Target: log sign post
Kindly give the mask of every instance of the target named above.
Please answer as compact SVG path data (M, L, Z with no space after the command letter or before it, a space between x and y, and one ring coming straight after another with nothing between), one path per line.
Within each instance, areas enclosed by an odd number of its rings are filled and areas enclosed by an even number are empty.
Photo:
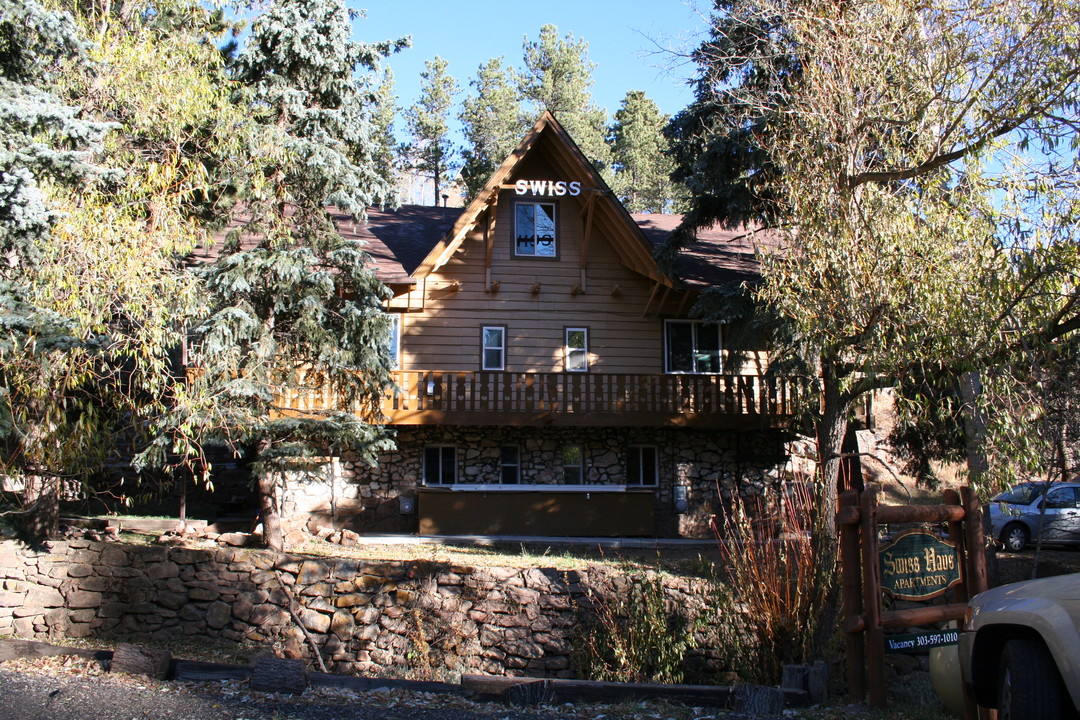
M971 488L945 491L941 506L879 506L876 486L861 493L851 489L840 495L837 519L840 535L848 689L852 702L867 700L877 708L885 705L884 653L925 649L956 642L957 631L939 630L885 635L885 630L904 629L948 621L963 622L968 598L987 588L981 505ZM942 539L929 530L917 528L900 533L886 544L878 545L879 524L948 523L948 539ZM920 602L936 599L952 589L955 603L942 605L926 605L904 610L882 611L882 597ZM965 719L978 717L974 704L966 699Z

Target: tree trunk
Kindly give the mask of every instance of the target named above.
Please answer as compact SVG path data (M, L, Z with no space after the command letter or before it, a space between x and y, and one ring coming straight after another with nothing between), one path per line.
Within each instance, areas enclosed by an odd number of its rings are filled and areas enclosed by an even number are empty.
M962 405L962 414L969 483L977 493L989 469L989 465L985 450L985 422L978 406L978 397L981 392L981 380L978 372L973 371L962 375L960 379L959 388ZM985 551L988 577L990 586L998 585L999 573L996 553L991 544ZM991 535L990 514L987 508L984 504L983 521L983 534L986 538Z
M281 520L281 513L279 491L278 472L264 467L257 474L263 532L263 547L279 552L283 550L284 541Z
M136 645L121 643L115 649L109 671L137 675L144 675L160 680L168 679L171 657L170 652Z
M59 532L59 515L60 479L50 475L26 475L24 497L25 508L20 524L25 539L32 542L44 540L58 536Z
M821 509L825 514L825 529L829 537L836 538L835 512L838 494L843 442L847 431L849 403L845 400L840 388L840 379L832 362L823 360L822 364L823 384L823 403L822 416L817 429L818 456L821 467L822 488Z

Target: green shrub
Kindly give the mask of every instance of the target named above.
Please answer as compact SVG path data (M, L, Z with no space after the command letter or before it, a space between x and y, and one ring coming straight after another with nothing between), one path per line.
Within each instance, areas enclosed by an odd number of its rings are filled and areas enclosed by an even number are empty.
M666 602L663 583L658 575L638 575L628 594L609 599L594 597L592 612L587 612L574 643L575 669L585 678L602 681L680 683L683 677L683 662L686 651L694 647L691 623L681 610Z

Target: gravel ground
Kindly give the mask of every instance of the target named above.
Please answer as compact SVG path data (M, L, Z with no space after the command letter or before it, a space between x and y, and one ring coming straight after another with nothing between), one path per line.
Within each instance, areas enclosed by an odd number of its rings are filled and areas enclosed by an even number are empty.
M737 720L743 716L718 710L660 704L584 705L557 705L532 709L512 708L496 703L477 703L455 695L441 695L393 690L361 692L331 688L310 688L299 697L248 691L246 680L215 683L159 682L148 678L106 673L97 661L77 657L56 657L13 660L0 664L0 720L266 720L512 720L518 718L532 720Z

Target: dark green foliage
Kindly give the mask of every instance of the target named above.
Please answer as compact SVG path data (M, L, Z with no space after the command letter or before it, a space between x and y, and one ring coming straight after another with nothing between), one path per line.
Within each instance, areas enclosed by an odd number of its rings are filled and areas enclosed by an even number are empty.
M890 433L888 441L905 461L903 472L916 478L917 482L929 488L937 487L939 480L933 466L934 462L958 463L965 459L965 449L961 404L955 375L922 376L913 374L902 379L895 391L897 405L898 421Z
M476 78L469 83L476 93L464 100L460 117L468 144L462 151L463 165L460 173L470 198L475 197L496 169L517 145L528 129L529 120L522 110L515 71L503 67L501 58L493 58L478 69Z
M760 134L768 131L770 114L782 110L781 100L786 90L800 79L800 62L783 20L756 13L740 0L715 0L709 38L692 54L701 71L695 83L695 98L691 105L676 115L665 131L672 142L675 167L672 179L684 184L690 200L683 227L689 232L719 222L730 228L753 221L771 225L778 221L779 206L769 184L778 172L760 143ZM718 63L716 58L742 58L739 64ZM754 64L765 57L777 66L764 68ZM770 104L755 102L762 97L776 100Z
M588 59L588 43L581 39L575 39L572 32L560 39L556 25L547 24L542 27L536 42L524 42L523 51L524 69L519 79L520 93L532 105L536 117L546 110L553 113L588 159L599 170L604 171L610 163L611 152L605 141L607 118L606 111L595 104L591 96L592 76L595 64Z
M613 189L628 211L660 213L673 211L673 197L675 190L670 178L673 165L669 156L670 142L661 132L669 119L643 91L633 90L626 94L609 130L608 141L612 151Z
M451 179L455 151L449 137L449 117L454 98L458 92L456 80L448 74L448 62L437 56L434 60L425 62L425 70L421 75L421 95L415 104L406 109L405 114L412 141L402 149L406 161L423 176L432 178L434 187L434 205L440 204L443 185Z
M370 461L389 444L378 425L380 396L390 382L389 321L381 306L388 293L367 267L361 245L338 234L327 207L332 205L357 218L364 218L367 206L393 200L385 169L377 166L380 128L372 121L377 106L369 85L380 58L408 42L369 44L351 42L350 14L340 0L284 1L276 3L254 22L250 39L237 60L236 77L247 86L246 100L259 109L270 147L257 162L241 197L246 215L218 261L203 273L211 312L195 332L196 402L175 424L195 423L204 439L224 442L255 460L263 499L264 538L273 548L281 545L273 478L289 458L354 450ZM305 417L278 412L284 396L327 390L336 402ZM357 80L356 70L369 72Z

